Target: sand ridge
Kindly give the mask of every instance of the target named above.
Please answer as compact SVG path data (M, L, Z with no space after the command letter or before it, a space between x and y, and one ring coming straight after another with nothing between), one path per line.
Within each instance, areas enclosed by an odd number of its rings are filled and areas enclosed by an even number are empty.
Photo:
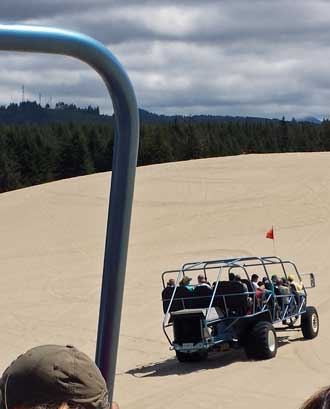
M317 388L328 384L330 379L330 358L327 352L330 335L328 324L330 312L330 276L328 272L328 256L330 245L330 153L248 155L198 160L137 168L137 172L115 390L115 397L123 408L228 408L297 408L302 401ZM0 363L2 369L17 355L32 346L43 343L72 343L94 357L110 178L110 173L106 173L55 182L0 195L1 234L0 257L2 272L0 278L1 298L0 339L2 347ZM310 291L309 303L318 307L321 324L319 337L312 341L303 341L300 331L281 335L280 346L276 359L259 362L247 361L242 351L212 354L206 362L183 366L175 360L161 329L162 316L160 275L163 270L180 267L185 262L209 259L251 255L271 255L273 251L272 241L265 238L266 231L273 223L275 227L277 256L294 260L302 272L315 272L317 287Z

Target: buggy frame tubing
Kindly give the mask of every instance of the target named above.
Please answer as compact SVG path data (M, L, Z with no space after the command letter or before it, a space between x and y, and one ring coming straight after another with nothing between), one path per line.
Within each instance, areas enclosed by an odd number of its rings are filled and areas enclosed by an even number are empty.
M126 264L133 194L139 137L139 117L137 103L132 85L125 71L117 59L104 45L92 38L82 34L55 28L20 25L8 25L0 24L0 50L57 54L74 57L88 64L101 76L108 90L112 100L115 117L115 134L111 188L108 215L102 284L96 351L96 362L106 380L109 393L109 401L112 401L121 313Z

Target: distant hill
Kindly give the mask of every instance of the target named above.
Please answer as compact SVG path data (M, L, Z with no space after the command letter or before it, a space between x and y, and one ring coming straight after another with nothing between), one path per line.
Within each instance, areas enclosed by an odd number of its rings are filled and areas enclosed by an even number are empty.
M259 117L228 116L206 115L193 115L189 116L175 115L166 115L160 114L160 115L141 109L140 110L140 119L142 123L150 123L154 124L159 123L189 122L198 123L210 123L233 122L241 121L256 122L261 122L280 121L277 119L271 119Z
M212 123L235 122L250 122L265 123L274 122L278 122L281 120L277 118L269 118L246 116L233 116L225 115L227 116L209 115L194 115L190 116L174 115L160 115L141 109L140 110L140 119L142 123L150 123L154 124L161 123L187 122L200 123ZM305 122L315 124L320 124L323 122L318 119L314 117L310 116L306 116L298 119L293 119L293 121L298 122ZM286 122L292 122L287 120L286 120Z
M305 117L300 118L299 117L298 122L305 122L317 124L321 124L322 121L321 121L317 118L311 116L307 116Z
M65 122L71 122L107 124L113 122L113 116L100 114L98 107L89 106L86 108L80 108L73 104L66 104L58 101L53 109L47 105L44 108L35 101L26 101L19 104L13 103L6 106L0 106L0 124L11 124L34 123L39 124ZM139 110L141 124L169 124L178 122L203 123L245 122L266 122L279 121L279 119L271 119L259 117L255 117L206 115L194 115L190 116L176 115L166 115L153 113L143 109ZM322 123L317 118L311 117L304 117L295 121L300 122L307 122L317 124Z

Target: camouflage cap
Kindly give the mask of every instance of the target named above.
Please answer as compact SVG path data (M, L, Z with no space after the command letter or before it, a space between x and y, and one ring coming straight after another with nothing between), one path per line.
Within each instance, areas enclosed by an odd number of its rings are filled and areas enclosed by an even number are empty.
M80 404L88 409L109 409L107 385L99 369L89 357L72 346L44 345L33 348L21 355L5 370L0 381L0 409L12 409L20 405L29 406L38 405L53 402L71 402Z

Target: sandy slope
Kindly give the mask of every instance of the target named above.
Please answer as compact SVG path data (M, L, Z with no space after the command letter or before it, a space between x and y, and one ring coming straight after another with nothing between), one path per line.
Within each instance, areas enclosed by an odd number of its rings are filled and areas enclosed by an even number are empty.
M253 155L211 159L139 168L137 174L135 197L116 382L115 396L123 408L248 408L297 408L304 398L317 388L330 383L330 356L327 351L330 338L330 276L328 263L330 243L330 153ZM4 368L16 355L28 348L41 343L72 343L94 356L109 184L109 174L101 174L53 183L0 195L0 257L1 265L0 286L0 340L1 346L0 367ZM312 341L302 341L300 332L292 334L290 340L283 338L276 359L260 362L247 362L243 353L234 352L212 355L207 362L190 365L178 364L161 331L160 275L163 270L178 267L185 262L203 259L247 255L269 255L273 252L272 241L265 239L265 231L275 224L277 239L277 255L294 260L302 271L317 272L317 288L311 293L310 302L318 307L321 321L320 336Z

